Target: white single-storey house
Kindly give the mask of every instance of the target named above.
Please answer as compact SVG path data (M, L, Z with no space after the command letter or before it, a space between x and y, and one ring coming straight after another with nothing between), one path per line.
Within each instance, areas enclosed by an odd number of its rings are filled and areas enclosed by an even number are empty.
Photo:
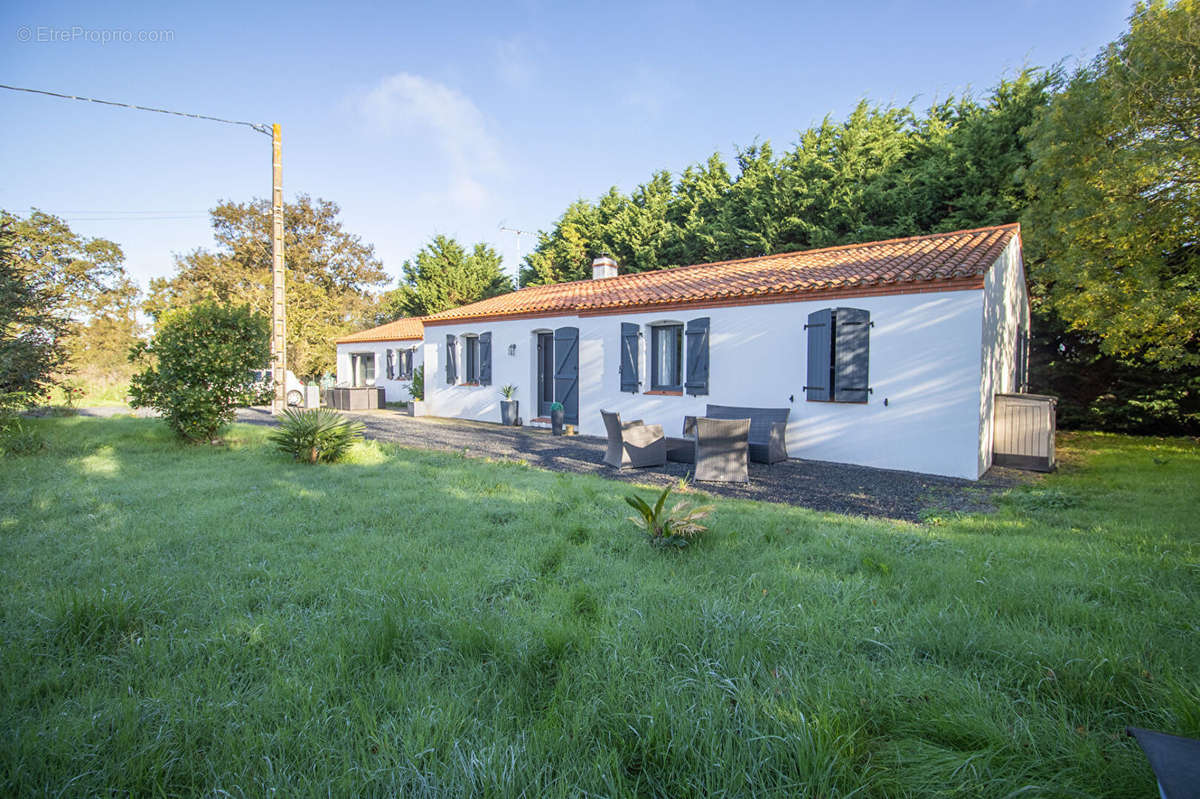
M424 318L425 407L430 415L499 422L500 385L515 384L524 424L541 422L555 401L564 405L565 420L585 435L605 435L600 410L618 411L624 419L663 424L668 435L680 435L684 415L704 416L707 404L789 409L786 444L789 456L976 479L991 466L994 395L1024 390L1030 316L1018 225L1000 226L620 275L612 258L595 259L592 280L526 288Z
M337 385L359 387L377 386L384 388L387 402L406 402L411 398L408 390L414 371L422 366L423 346L423 327L421 317L399 319L379 326L336 339Z

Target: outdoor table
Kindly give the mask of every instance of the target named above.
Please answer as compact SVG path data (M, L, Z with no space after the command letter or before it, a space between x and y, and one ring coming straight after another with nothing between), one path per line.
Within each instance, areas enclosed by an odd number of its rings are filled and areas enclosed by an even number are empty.
M695 436L683 436L681 437L666 437L667 457L668 461L684 463L695 463Z

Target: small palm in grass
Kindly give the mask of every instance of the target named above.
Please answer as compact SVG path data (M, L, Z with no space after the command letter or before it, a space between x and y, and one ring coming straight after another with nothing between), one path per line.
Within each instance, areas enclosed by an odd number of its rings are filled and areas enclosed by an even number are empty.
M691 507L682 499L669 509L665 510L666 500L674 486L668 485L662 491L653 507L637 495L630 495L625 497L626 502L638 511L639 515L628 518L645 531L651 544L658 546L685 547L708 528L698 521L708 516L714 508L710 505Z
M278 430L274 431L269 438L281 450L293 456L296 460L312 464L334 462L340 459L354 442L362 438L363 424L347 419L337 412L325 408L307 409L285 409L284 418Z

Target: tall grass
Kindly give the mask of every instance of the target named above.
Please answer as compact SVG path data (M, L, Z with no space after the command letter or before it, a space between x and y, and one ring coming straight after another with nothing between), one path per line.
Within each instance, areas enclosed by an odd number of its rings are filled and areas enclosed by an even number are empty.
M1102 436L1067 436L1063 472L1011 496L995 515L956 517L927 526L864 520L749 502L717 501L707 536L682 552L649 549L626 518L625 484L364 442L344 462L317 471L292 462L266 445L266 429L235 425L224 449L180 447L153 420L37 419L50 445L45 454L0 462L0 729L0 793L8 795L187 795L638 796L1126 796L1152 793L1150 769L1122 729L1128 723L1200 736L1196 512L1200 453L1192 443Z
M118 374L95 370L86 370L69 378L67 382L81 390L76 397L69 397L61 387L52 388L46 403L53 406L99 407L104 406L123 405L127 403L129 390L129 378L127 374Z

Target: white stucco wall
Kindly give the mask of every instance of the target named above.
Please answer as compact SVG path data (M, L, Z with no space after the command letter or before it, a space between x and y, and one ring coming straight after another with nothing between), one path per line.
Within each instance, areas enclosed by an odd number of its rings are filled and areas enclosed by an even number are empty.
M790 408L787 443L790 456L977 479L980 473L981 396L980 361L984 298L981 290L957 291L596 316L569 316L447 325L425 325L426 401L430 415L499 422L500 385L517 384L521 416L527 421L535 415L536 331L571 325L580 328L579 428L583 434L603 436L600 409L618 411L624 418L662 424L669 435L680 435L684 415L704 415L706 403ZM709 395L696 397L620 393L620 323L683 322L702 316L711 318ZM869 310L874 325L870 337L870 395L867 404L806 402L803 390L807 369L807 333L802 329L811 311L840 306ZM444 370L445 336L492 332L493 377L491 386L446 386ZM649 385L648 334L639 361L644 387Z
M424 350L421 340L405 340L401 341L386 341L337 344L337 385L348 385L353 383L351 368L351 353L374 353L376 357L375 385L385 389L386 402L407 402L411 398L408 389L411 380L388 380L387 375L387 366L386 353L388 349L399 350L415 347L413 371L422 365L421 357Z
M982 341L980 375L980 427L978 441L978 468L981 475L991 466L993 451L994 398L996 393L1009 393L1017 390L1016 362L1019 330L1023 327L1028 334L1030 322L1030 307L1019 238L1015 235L1000 257L986 273L983 294Z

